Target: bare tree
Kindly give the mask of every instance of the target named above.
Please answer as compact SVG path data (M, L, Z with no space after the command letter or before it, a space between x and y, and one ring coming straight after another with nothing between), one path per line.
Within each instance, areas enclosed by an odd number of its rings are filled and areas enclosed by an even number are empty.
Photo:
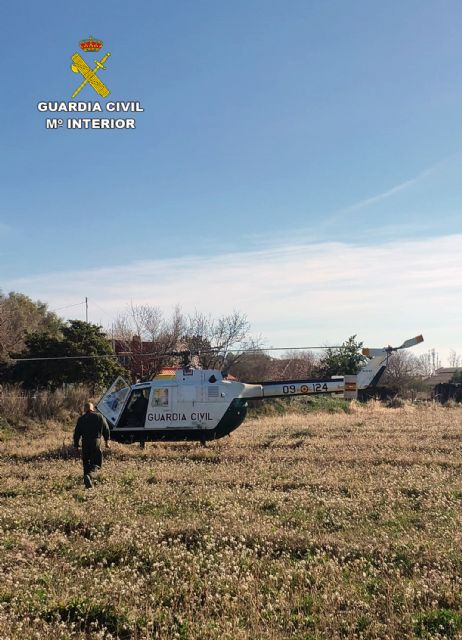
M318 357L311 351L295 351L287 351L282 358L276 358L272 359L271 368L271 378L275 380L292 379L300 379L312 376L316 367L319 363Z
M459 368L461 365L461 356L457 354L455 350L451 349L449 355L449 366L453 368Z
M186 332L184 336L184 341L188 349L199 352L200 364L205 368L214 368L225 367L228 372L235 367L246 351L251 350L257 351L260 347L261 339L250 337L250 324L245 315L235 310L230 314L221 316L217 318L196 311L193 315L188 317Z
M122 354L123 363L131 370L134 377L150 378L167 365L172 364L172 357L169 353L181 348L181 335L184 330L184 319L179 307L175 307L170 318L165 318L161 309L156 306L130 304L126 312L118 317L113 324L111 329L117 352Z
M421 373L423 377L429 377L434 374L437 369L440 368L441 364L440 358L438 354L435 349L430 349L428 352L418 357L420 364L421 369Z
M258 382L270 379L273 359L263 351L258 349L254 351L228 354L224 366L225 372L229 373L236 378L245 382Z
M431 357L429 353L426 353L418 357L419 363L419 367L422 377L426 378L431 376L434 372L434 370Z
M186 317L177 305L170 317L165 317L161 309L155 306L131 304L125 313L118 317L111 328L118 353L124 352L124 364L130 368L135 377L151 377L164 367L178 364L178 358L168 354L177 351L191 351L192 355L197 354L196 362L205 368L215 368L222 367L231 350L239 350L240 354L232 353L233 363L237 362L242 352L249 348L258 349L258 341L249 337L250 325L245 315L237 311L217 318L198 312Z
M391 388L403 395L413 390L419 390L422 386L422 379L426 374L428 370L428 359L422 359L404 350L395 352L389 357L387 367L380 383Z

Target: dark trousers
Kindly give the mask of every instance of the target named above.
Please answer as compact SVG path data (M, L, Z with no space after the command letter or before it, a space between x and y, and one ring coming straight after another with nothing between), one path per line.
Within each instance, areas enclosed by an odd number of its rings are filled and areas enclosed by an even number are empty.
M102 467L103 456L101 446L101 438L85 440L82 443L82 454L83 472L90 475L94 474Z

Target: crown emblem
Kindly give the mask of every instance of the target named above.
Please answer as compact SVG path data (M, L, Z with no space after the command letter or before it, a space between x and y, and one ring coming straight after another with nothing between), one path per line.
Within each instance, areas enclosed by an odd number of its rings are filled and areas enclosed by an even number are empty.
M94 39L91 35L89 38L84 40L80 41L80 48L85 52L93 52L98 51L103 47L103 42L98 39Z

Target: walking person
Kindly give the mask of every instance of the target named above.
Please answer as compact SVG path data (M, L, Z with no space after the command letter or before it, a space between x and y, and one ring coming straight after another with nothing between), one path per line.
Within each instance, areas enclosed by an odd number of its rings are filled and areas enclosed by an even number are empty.
M95 411L94 405L90 402L86 402L84 406L84 413L78 418L73 436L74 447L79 450L80 440L82 441L82 459L84 479L84 484L87 489L93 486L92 480L102 465L103 456L101 446L101 437L105 442L106 448L109 448L110 433L108 425L104 417L99 413Z

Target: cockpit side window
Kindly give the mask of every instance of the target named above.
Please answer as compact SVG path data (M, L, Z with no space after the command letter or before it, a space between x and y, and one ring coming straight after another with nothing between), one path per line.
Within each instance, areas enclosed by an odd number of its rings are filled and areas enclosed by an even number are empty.
M151 406L160 408L169 406L169 388L154 388L152 394L151 402Z

